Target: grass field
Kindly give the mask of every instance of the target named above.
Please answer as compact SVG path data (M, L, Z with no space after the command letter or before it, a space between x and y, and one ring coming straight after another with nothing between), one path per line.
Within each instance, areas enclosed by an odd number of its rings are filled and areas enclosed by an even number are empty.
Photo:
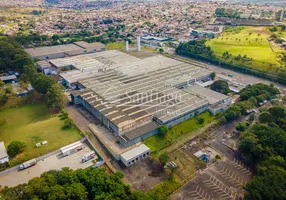
M143 143L147 145L151 150L151 152L156 152L161 150L165 148L171 144L177 138L181 136L194 131L204 126L213 120L215 118L210 113L206 112L201 114L194 118L192 118L181 123L169 129L168 134L167 132L166 136L162 136L158 134L144 140ZM203 124L199 124L198 122L198 118L204 118L204 122Z
M229 32L225 32L218 38L213 39L207 42L207 45L209 45L215 53L217 57L221 58L223 61L222 55L224 52L228 52L235 56L239 54L242 56L246 55L254 60L251 62L247 62L241 63L241 61L236 61L233 59L228 59L227 62L233 62L233 64L242 65L255 68L262 71L270 71L268 70L275 71L280 66L277 60L277 52L281 51L280 47L271 46L267 39L271 34L271 33L267 28L263 27L244 27L242 30L238 31Z
M116 50L125 49L125 43L123 42L113 42L115 43L110 43L106 45L106 49L109 50Z
M12 159L10 163L13 166L21 163L27 160L37 157L55 150L63 146L76 141L82 138L81 134L76 128L72 128L67 130L63 130L62 128L64 121L61 121L59 117L54 115L51 115L45 105L39 104L33 104L20 106L16 108L7 108L0 111L0 119L6 119L6 124L0 128L0 141L4 141L6 148L10 142L15 141L15 140L24 142L27 146L23 153ZM47 140L48 144L35 148L36 143L44 141Z

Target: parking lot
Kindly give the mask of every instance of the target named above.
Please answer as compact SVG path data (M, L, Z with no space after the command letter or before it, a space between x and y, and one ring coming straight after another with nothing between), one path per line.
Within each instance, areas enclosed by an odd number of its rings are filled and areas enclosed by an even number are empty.
M35 166L25 169L21 171L13 171L0 177L0 184L3 188L3 186L7 186L11 187L20 184L26 183L31 179L39 176L44 172L51 170L59 170L65 167L68 167L74 170L81 168L86 168L92 165L93 165L93 160L97 159L96 158L96 157L92 160L86 161L88 162L82 163L81 160L82 156L91 151L91 150L86 143L83 143L83 149L77 152L65 157L62 157L60 153L49 157L43 160L37 162Z
M204 135L204 137L197 137L182 145L180 150L185 152L185 154L191 157L194 152L198 150L210 148L216 151L222 158L214 163L208 163L206 169L199 169L197 172L197 176L191 181L187 183L170 197L173 200L177 200L192 199L196 200L200 199L213 200L236 200L243 199L244 192L243 187L245 185L250 181L253 175L249 167L244 162L237 150L230 148L230 144L234 144L236 148L238 140L237 134L233 133L235 125L238 121L243 121L246 119L242 118L237 121L226 125L213 132L210 131L208 135Z

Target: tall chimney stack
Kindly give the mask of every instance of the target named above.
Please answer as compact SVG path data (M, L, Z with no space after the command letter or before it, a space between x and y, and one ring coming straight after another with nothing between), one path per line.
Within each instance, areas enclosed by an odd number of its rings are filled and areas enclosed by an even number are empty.
M130 51L129 50L129 41L126 41L126 52Z
M138 51L141 51L141 42L140 37L139 35L137 39Z

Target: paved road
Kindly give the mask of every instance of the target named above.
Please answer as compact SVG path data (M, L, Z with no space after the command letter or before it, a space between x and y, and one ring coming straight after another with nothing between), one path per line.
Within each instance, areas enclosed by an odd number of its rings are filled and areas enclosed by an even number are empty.
M7 186L12 187L17 185L20 184L26 183L31 179L35 177L39 177L42 173L51 170L59 170L63 168L64 167L68 167L74 170L81 168L86 168L93 165L92 160L88 161L84 163L81 163L81 157L92 150L84 143L84 147L83 150L77 152L72 154L69 156L63 157L59 154L54 155L40 161L34 166L21 171L13 171L0 177L0 185L3 186Z
M106 164L112 172L116 172L116 170L113 165L111 163L113 159L113 157L107 151L100 143L93 133L90 130L88 126L91 122L80 113L78 108L74 105L67 105L65 109L66 109L68 113L70 118L72 118L74 122L81 131L82 132L87 135L88 135L89 139L92 143L96 149L103 157L103 160L104 158Z
M242 83L246 84L250 84L263 83L268 84L272 83L271 81L257 77L246 74L244 74L230 70L214 65L209 64L205 62L198 61L193 59L184 57L182 56L171 54L167 55L176 59L182 59L181 61L197 63L201 65L203 65L209 69L217 73L217 74L221 74L222 72L226 74L233 74L233 76L232 78L237 80ZM286 90L286 86L276 83L274 83L276 87L280 88L282 90Z

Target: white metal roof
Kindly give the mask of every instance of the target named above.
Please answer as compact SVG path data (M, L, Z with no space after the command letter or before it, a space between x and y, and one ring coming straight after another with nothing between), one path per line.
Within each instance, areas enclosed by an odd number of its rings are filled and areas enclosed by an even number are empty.
M1 142L0 143L0 159L2 159L8 157L8 155L3 141Z
M139 155L140 155L146 152L150 151L150 147L149 149L145 144L140 144L142 145L137 146L134 148L122 154L121 153L121 157L125 160L128 161L132 159L133 159Z
M61 152L64 153L76 148L82 145L83 144L79 141L74 143L73 143L64 147L60 148Z

